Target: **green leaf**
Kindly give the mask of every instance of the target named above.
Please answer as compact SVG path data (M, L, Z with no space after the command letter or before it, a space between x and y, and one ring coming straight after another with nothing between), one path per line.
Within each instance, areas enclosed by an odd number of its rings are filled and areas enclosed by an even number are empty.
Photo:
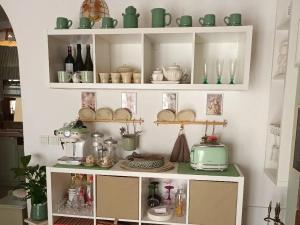
M26 168L28 165L31 159L31 155L28 155L21 157L21 162L23 167Z

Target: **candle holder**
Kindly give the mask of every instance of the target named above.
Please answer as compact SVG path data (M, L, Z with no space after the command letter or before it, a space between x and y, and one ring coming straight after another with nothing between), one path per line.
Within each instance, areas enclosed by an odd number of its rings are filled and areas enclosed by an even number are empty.
M219 59L218 59L216 63L217 80L217 84L222 84L221 80L222 78L223 69L224 61Z
M229 63L230 69L230 83L228 84L234 84L234 82L236 71L236 59L231 59Z
M208 84L208 79L207 68L207 64L205 61L204 65L204 69L203 73L204 75L203 84Z

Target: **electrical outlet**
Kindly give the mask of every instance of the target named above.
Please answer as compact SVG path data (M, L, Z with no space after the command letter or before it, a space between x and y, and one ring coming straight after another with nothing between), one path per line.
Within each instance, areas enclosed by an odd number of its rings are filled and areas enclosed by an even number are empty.
M46 135L41 135L40 138L40 143L44 145L48 145L49 143L49 137Z

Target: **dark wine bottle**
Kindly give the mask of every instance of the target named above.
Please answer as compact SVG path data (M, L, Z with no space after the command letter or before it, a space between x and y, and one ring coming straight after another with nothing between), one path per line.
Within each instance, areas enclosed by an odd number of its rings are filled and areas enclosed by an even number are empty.
M65 71L73 73L74 69L74 59L72 55L72 47L70 46L68 46L68 53L67 57L66 57L64 62L65 64Z
M74 66L74 72L83 71L85 70L84 65L82 58L81 51L81 44L77 44L77 53L76 60Z
M90 45L88 45L90 44L86 45L86 55L85 66L85 70L88 71L93 71L93 63L91 57L90 49Z

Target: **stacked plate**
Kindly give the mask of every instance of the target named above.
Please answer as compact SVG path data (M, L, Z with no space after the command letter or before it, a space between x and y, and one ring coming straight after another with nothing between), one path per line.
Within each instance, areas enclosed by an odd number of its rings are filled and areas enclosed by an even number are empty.
M157 120L161 122L178 121L194 121L196 117L196 113L192 110L188 109L179 111L177 114L173 111L169 109L165 109L161 111L157 114Z

